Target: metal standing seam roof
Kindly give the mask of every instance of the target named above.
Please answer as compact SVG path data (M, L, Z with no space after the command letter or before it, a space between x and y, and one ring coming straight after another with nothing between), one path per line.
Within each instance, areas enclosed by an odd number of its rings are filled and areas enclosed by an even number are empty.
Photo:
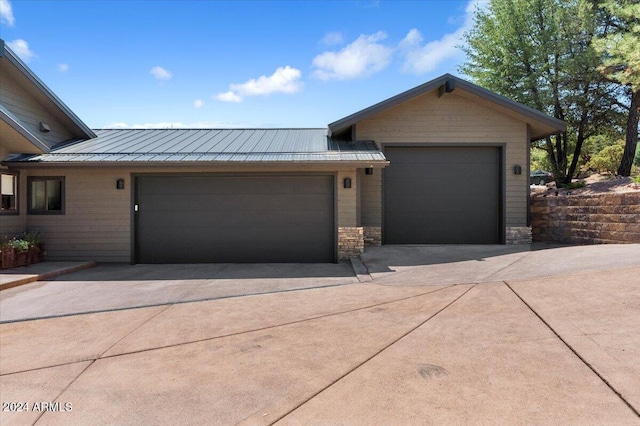
M128 162L330 162L352 161L385 162L386 158L373 142L351 142L335 140L328 137L328 129L103 129L94 131L98 137L54 148L50 153L35 155L22 155L10 159L6 162L49 163Z

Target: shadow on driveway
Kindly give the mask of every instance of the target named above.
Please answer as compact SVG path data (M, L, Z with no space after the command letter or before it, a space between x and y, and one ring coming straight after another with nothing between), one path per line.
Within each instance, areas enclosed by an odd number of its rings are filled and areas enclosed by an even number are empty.
M391 272L396 272L396 266L420 266L462 262L467 261L485 261L490 258L517 253L523 253L542 250L553 249L564 246L539 243L532 244L510 245L387 245L379 247L368 247L362 257L370 273Z
M57 281L105 281L186 280L218 280L233 279L237 280L254 279L285 279L308 278L351 278L355 276L349 264L314 263L304 264L281 263L259 264L226 264L222 263L200 264L108 264L104 263L93 268L75 273L69 274L56 278Z

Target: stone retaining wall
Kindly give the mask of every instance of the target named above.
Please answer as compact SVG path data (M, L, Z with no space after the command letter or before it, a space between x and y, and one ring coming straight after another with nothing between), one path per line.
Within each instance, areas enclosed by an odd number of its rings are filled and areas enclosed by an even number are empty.
M553 242L579 244L625 243L640 243L640 192L610 194L561 196L548 195L547 197L537 196L531 198L531 212L533 241L540 242Z

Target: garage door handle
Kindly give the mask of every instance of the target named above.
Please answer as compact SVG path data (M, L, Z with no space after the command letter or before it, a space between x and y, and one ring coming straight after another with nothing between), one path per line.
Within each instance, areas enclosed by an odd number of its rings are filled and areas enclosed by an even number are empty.
M139 208L139 207L136 203L134 206L134 211L137 212L138 212Z

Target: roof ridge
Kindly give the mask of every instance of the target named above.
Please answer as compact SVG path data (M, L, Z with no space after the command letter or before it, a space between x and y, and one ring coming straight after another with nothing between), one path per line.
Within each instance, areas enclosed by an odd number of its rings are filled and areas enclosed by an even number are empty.
M123 131L129 131L133 130L137 131L158 130L172 130L176 131L195 130L215 130L219 131L222 130L327 130L327 127L286 127L278 128L256 127L244 127L242 128L97 128L93 129L94 131L107 130L116 131L114 130Z

